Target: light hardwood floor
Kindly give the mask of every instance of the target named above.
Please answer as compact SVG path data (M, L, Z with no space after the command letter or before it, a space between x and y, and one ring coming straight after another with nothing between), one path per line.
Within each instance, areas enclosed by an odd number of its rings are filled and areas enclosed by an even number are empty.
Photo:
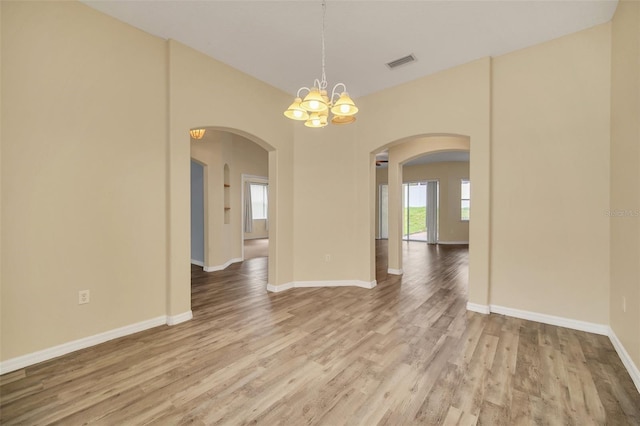
M302 288L271 295L265 291L267 258L258 258L232 265L225 271L208 273L192 268L194 320L172 327L162 326L5 375L1 379L1 423L30 425L56 423L65 425L94 424L117 425L157 424L162 425L188 424L333 425L419 424L428 425L640 425L640 397L607 337L495 315L482 315L465 311L468 250L464 247L437 247L405 242L405 276L386 276L385 242L378 242L378 287L372 290L356 288Z
M268 252L269 242L268 238L261 238L259 239L244 240L244 259L247 260L256 258L260 257L264 257L268 256Z

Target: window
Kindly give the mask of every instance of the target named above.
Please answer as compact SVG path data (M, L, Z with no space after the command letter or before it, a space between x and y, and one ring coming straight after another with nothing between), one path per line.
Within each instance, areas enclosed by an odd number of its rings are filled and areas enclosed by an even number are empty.
M251 183L250 186L251 190L251 194L252 214L254 220L261 219L267 219L268 205L268 185L262 184Z
M460 217L462 221L469 221L470 213L470 181L467 179L461 179L461 213Z

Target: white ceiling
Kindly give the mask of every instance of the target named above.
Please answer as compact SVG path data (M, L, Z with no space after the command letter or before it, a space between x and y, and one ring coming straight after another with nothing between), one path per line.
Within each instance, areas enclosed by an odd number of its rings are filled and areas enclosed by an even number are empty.
M483 57L499 55L578 31L610 20L617 5L617 0L513 0L491 1L478 0L408 1L399 0L377 1L328 0L326 18L326 71L329 88L337 82L344 82L353 98L362 96ZM177 40L259 79L292 94L301 86L311 86L315 78L320 78L321 60L321 0L259 1L188 1L184 0L140 1L105 1L83 0L87 5L159 37ZM385 63L412 53L418 58L416 62L389 71Z

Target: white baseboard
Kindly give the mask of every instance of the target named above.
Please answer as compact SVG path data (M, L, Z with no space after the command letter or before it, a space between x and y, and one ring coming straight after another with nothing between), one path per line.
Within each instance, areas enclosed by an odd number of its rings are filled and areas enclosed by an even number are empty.
M369 282L357 280L334 280L332 281L302 281L294 282L294 287L298 288L307 287L332 287L353 286L368 289L372 289L377 285L377 281L373 281Z
M588 322L545 314L505 307L497 305L483 305L467 302L467 310L485 314L494 313L556 326L608 336L611 342L637 389L640 393L640 371L624 347L611 327L607 325Z
M191 264L202 267L204 267L204 263L201 261L196 260L192 259L191 260Z
M468 245L469 243L469 241L438 241L438 244L447 245Z
M624 365L632 379L639 393L640 391L640 371L633 361L613 330L614 329L609 328L609 337L617 353Z
M167 316L166 324L170 326L176 325L190 320L193 318L193 314L191 310L188 311L177 315L171 316Z
M167 324L167 318L165 315L97 334L31 353L7 360L0 363L0 374L3 374L58 357L82 349L97 345L104 342L159 326Z
M400 269L388 268L387 272L389 273L387 274L398 275L402 275L403 273L403 269Z
M211 266L204 266L203 269L206 272L211 272L223 270L227 268L229 266L234 263L242 262L244 260L241 258L233 258L221 265Z
M478 304L470 302L467 302L467 307L466 305L467 310L483 314L489 314L490 312L490 307L487 305Z
M271 292L281 292L292 288L325 287L330 287L353 286L368 289L374 288L377 284L376 280L370 282L357 280L335 280L331 281L301 281L291 282L280 285L275 285L267 284L267 290Z
M601 335L609 335L609 331L610 329L608 325L594 323L550 315L516 309L495 305L490 305L490 312L527 320L563 327L576 330L588 332Z
M278 285L267 284L267 291L272 292L280 292L294 288L294 284L293 282L289 282L284 284Z
M100 344L111 340L129 335L152 328L163 325L175 325L189 320L193 317L191 309L184 313L172 316L161 316L129 325L90 336L69 342L49 348L0 362L0 374L4 374L64 355L73 352Z

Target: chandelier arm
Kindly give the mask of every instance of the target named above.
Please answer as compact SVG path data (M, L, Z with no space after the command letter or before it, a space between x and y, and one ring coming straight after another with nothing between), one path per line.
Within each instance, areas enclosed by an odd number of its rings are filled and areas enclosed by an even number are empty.
M307 87L302 86L304 87L299 88L297 92L296 97L301 97L300 94L301 91L303 90L307 90L308 93L309 91L310 93L311 89Z
M335 98L337 95L338 97L340 96L340 92L336 92L336 90L338 87L342 87L343 90L341 91L346 92L346 85L343 83L338 83L333 87L331 97L330 99L333 104L334 97Z

